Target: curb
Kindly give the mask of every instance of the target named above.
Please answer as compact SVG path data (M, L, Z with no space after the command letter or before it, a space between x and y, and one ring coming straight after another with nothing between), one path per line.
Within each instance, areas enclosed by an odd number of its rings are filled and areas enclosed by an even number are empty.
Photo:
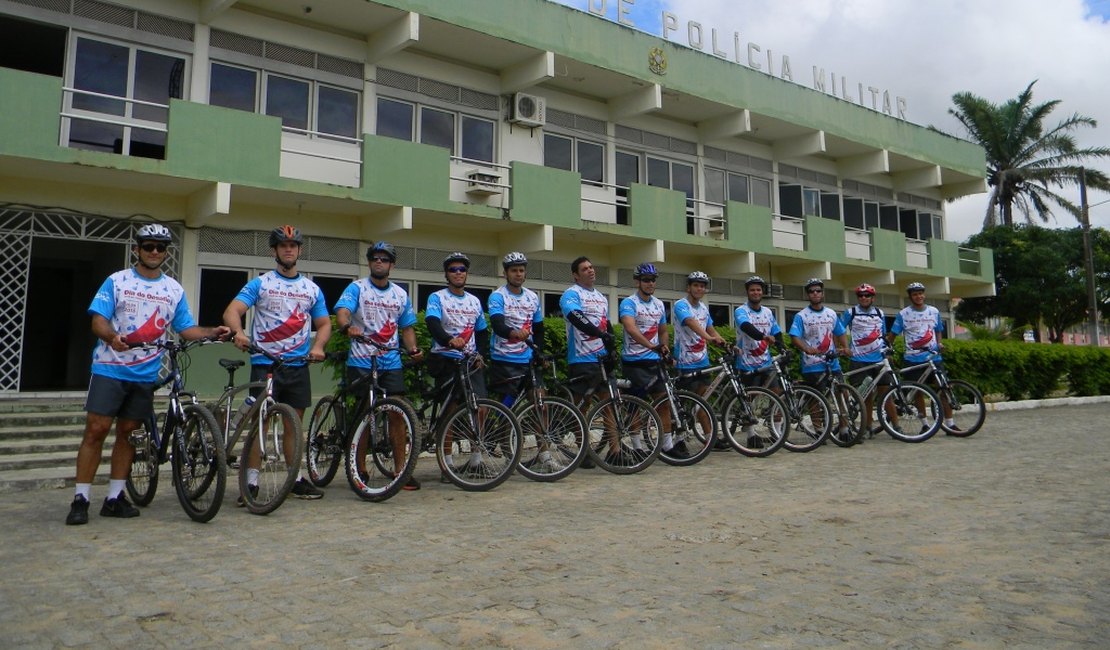
M1050 399L995 402L986 402L987 412L997 411L1018 410L1052 407L1106 403L1110 402L1110 395L1100 395L1098 396L1074 397L1048 398Z

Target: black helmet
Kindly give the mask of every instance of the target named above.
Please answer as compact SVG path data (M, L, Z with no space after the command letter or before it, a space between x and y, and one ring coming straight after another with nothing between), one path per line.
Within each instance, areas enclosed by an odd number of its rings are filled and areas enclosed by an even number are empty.
M816 278L811 278L805 283L804 288L807 292L811 287L818 286L824 289L824 283L822 279Z
M383 253L389 257L392 263L396 263L396 251L393 245L385 241L378 241L367 248L366 257L369 262L375 253Z
M638 280L645 276L655 277L659 276L653 263L644 262L638 265L635 269L633 275L634 280Z
M768 284L762 277L757 275L753 275L745 281L745 289L747 289L753 284L758 284L761 286L764 293L768 293Z
M528 262L527 258L523 253L514 251L505 255L502 261L503 269L507 269L512 266L527 266Z
M917 282L912 282L906 287L907 294L912 294L913 292L920 291L925 292L925 287L923 283Z
M273 248L286 241L291 241L297 244L298 246L303 245L303 238L299 229L290 225L285 225L272 230L269 237L269 246Z
M160 224L152 223L140 227L136 232L135 237L135 241L139 243L146 241L159 241L169 243L172 239L172 235L168 228Z
M443 268L446 273L449 266L451 266L453 262L460 262L469 270L471 263L469 258L464 254L460 252L453 252L443 259Z

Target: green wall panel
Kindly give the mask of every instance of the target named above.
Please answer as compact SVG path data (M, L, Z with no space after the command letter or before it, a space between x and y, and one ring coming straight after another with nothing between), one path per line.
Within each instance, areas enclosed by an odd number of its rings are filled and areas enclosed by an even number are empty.
M580 229L582 225L581 216L581 178L578 173L515 161L511 165L510 177L512 186L510 207L512 220L555 226L563 228Z
M281 118L171 99L168 126L166 167L170 172L178 175L209 180L268 186L280 185Z
M68 159L73 156L67 152L58 147L62 90L61 80L54 77L24 72L0 67L0 153L19 156L54 159Z
M362 182L365 198L374 202L433 209L449 209L451 205L449 198L450 153L447 149L385 137L364 134Z
M686 238L686 197L682 192L635 183L631 183L629 191L629 223L635 236L674 241Z
M770 208L729 201L726 206L726 213L728 220L728 241L731 247L738 250L751 251L758 253L769 253L775 250L773 243L772 213Z
M868 230L872 236L873 248L874 266L881 269L889 269L901 271L906 269L906 239L904 234L900 232L872 228Z
M814 216L805 216L806 250L807 255L814 259L832 262L842 262L846 261L844 227L840 221Z

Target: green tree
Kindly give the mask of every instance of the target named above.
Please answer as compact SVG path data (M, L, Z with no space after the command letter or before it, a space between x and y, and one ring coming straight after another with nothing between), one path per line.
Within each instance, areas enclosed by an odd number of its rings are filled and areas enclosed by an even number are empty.
M1080 208L1052 189L1077 186L1084 161L1110 158L1110 147L1079 148L1072 133L1082 127L1097 127L1097 121L1075 113L1047 130L1044 121L1059 104L1060 99L1033 105L1033 81L1017 98L998 105L969 92L956 93L951 99L955 107L948 110L965 128L969 137L985 149L990 196L983 223L984 228L996 225L1013 226L1015 205L1027 223L1033 224L1033 212L1045 223L1052 215L1049 203L1055 203L1080 220ZM1086 182L1089 189L1110 190L1110 178L1099 170L1085 169Z
M967 240L968 247L988 247L994 250L997 296L965 299L957 308L957 318L971 322L982 323L989 318L1010 318L1015 328L1032 327L1036 332L1041 324L1047 328L1051 342L1060 342L1065 329L1087 321L1087 298L1081 228L1062 230L1029 225L1014 227L991 227ZM1110 232L1096 227L1091 231L1096 281L1096 293L1103 318L1110 314L1107 303L1110 296Z

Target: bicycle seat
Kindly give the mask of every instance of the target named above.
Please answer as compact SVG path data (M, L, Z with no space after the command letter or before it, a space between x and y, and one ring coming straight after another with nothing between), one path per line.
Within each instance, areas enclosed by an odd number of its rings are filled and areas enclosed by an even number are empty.
M245 361L239 360L225 359L221 358L219 361L219 365L224 368L230 370L235 370L240 368L245 365Z

